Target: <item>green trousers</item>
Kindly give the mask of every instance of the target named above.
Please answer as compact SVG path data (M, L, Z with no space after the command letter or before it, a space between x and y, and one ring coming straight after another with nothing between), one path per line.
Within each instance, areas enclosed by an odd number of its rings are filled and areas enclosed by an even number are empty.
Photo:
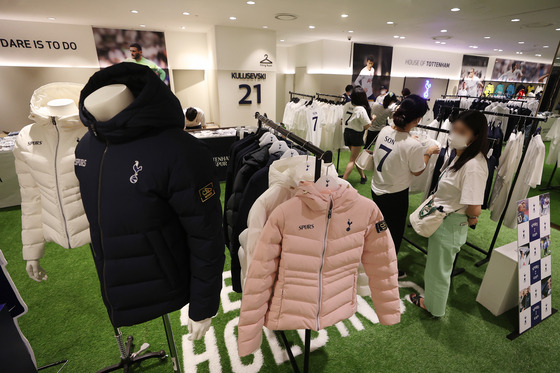
M467 217L461 214L452 213L445 218L442 224L429 239L428 244L428 252L424 278L425 278L425 297L424 301L427 309L433 316L440 317L444 315L449 292L452 271L455 258L459 252L462 245L466 243L468 230Z

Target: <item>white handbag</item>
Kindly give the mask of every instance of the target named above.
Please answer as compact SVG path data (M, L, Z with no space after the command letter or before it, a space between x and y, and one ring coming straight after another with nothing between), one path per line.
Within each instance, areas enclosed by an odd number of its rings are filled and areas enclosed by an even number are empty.
M434 203L434 197L431 196L423 202L409 217L411 225L418 235L429 238L441 225L447 215L441 206L437 207Z
M369 149L375 142L377 138L377 135L371 143L370 143L368 147L363 149L360 153L355 162L355 165L359 168L363 170L367 170L369 171L374 170L374 167L373 154Z

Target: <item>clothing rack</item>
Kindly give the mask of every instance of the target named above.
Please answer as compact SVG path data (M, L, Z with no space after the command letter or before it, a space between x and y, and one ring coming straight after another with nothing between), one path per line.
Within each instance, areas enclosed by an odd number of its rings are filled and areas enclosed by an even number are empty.
M490 96L471 96L453 95L443 94L442 97L443 99L448 98L463 98L470 99L468 98L496 101L502 101L507 102L511 101L526 102L533 101L535 100L522 99L518 99L502 97Z
M344 96L340 95L325 94L317 92L316 94L317 98L321 97L329 97L336 98L342 100L344 100Z
M514 190L516 184L525 158L529 143L529 141L524 144L521 157L509 191L504 210L501 215L488 251L475 247L474 245L468 244L470 246L487 255L485 258L475 264L478 268L479 267L488 262L495 246L499 233L512 198ZM529 135L528 140L536 133L539 122L545 122L548 118L530 116L514 114L500 113L496 113L485 111L479 111L483 114L512 118L528 119L532 121L531 127L529 131ZM469 109L454 108L456 110L461 111L465 111Z
M290 100L292 100L293 96L298 96L310 98L315 98L315 96L313 95L306 94L290 91L289 90Z
M311 143L295 135L280 125L269 119L266 114L262 115L258 112L255 112L255 117L258 121L258 127L262 129L262 125L266 125L287 139L299 145L309 152L315 155L316 160L314 180L317 181L321 176L321 161L328 163L332 163L332 151L324 151ZM281 338L285 346L290 362L295 373L300 373L300 370L293 354L291 348L284 331L277 331ZM309 360L311 340L311 330L306 328L305 333L304 356L304 366L303 373L309 373Z

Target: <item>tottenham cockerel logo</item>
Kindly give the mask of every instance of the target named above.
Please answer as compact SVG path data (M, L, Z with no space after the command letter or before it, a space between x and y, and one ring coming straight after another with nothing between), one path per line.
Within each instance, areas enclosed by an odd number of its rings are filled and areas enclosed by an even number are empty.
M141 170L142 172L142 166L139 165L139 161L136 160L133 166L133 169L134 173L130 178L130 183L135 184L138 182L138 174Z

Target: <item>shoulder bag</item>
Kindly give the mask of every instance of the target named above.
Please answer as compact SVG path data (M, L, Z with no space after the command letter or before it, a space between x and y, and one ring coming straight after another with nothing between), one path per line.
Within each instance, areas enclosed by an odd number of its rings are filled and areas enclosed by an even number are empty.
M374 143L376 142L378 135L377 135L367 148L364 148L360 153L355 162L356 166L361 169L363 170L367 170L369 171L374 170L374 166L373 155L371 151L369 150Z

